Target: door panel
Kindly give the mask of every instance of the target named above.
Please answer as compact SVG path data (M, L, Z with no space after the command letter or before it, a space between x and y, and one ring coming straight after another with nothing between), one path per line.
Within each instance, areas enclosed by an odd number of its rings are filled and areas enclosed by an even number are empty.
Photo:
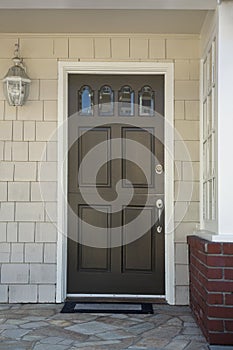
M110 140L110 128L96 128L89 130L81 130L79 139L78 148L78 158L79 178L80 176L79 182L79 186L110 186L110 170L108 161L110 153L110 148L109 150L110 143L105 142ZM107 147L102 147L104 158L105 163L99 170L97 178L94 179L89 170L87 168L85 172L85 167L80 167L81 163L89 151L93 149L98 143L103 143Z
M131 271L131 272L135 272L142 271L152 272L152 257L154 250L154 244L153 229L148 230L142 237L131 243L123 245L123 273ZM123 213L123 243L127 242L127 235L133 235L133 233L126 229L124 229L125 225L136 217L141 214L143 207L132 207L128 206ZM152 223L153 208L148 208L143 211L143 215L140 221L142 231L146 225L148 221Z
M158 163L164 166L164 150L163 146L164 132L164 83L163 76L131 75L80 75L70 74L69 79L69 139L78 138L70 147L68 157L68 200L71 210L68 216L68 246L67 289L70 294L86 293L135 294L164 294L164 209L159 223L163 228L161 233L157 232L158 220L157 199L164 199L164 174L156 174L155 168ZM142 108L136 105L132 106L132 97L136 101L140 100L140 91L144 91ZM107 94L101 98L101 103L106 100L106 105L99 108L100 91ZM89 100L85 100L85 95L80 102L81 91L89 92ZM120 104L111 104L112 96L115 102L121 97ZM89 156L91 167L87 165ZM82 104L86 109L80 111ZM111 96L106 95L112 90ZM152 103L149 96L153 96ZM93 101L94 105L88 106Z
M154 170L154 165L153 158L145 157L145 147L154 155L153 138L152 134L148 132L144 129L134 128L125 128L124 126L123 131L122 153L123 165L123 177L131 182L134 186L139 187L149 187L153 186L153 177L152 167ZM135 152L135 145L136 147L138 142L137 152ZM134 141L132 144L130 140ZM127 161L124 160L126 157Z

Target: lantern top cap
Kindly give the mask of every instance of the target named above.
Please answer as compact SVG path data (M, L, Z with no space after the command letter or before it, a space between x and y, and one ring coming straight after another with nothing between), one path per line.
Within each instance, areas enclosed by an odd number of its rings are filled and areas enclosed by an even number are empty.
M17 79L22 80L27 83L30 83L31 81L26 73L24 68L23 65L23 61L19 54L19 45L17 42L15 45L14 57L12 59L14 63L14 66L10 67L8 71L3 80L3 82L8 81L6 80Z
M3 80L3 82L8 80L15 79L17 78L29 83L31 82L31 81L25 71L23 67L16 65L11 67L10 67L8 71Z

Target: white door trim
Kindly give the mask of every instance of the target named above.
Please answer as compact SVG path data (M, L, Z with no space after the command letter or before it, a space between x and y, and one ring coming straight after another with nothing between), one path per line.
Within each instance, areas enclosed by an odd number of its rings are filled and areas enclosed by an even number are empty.
M165 78L165 156L165 259L165 287L166 299L169 304L175 304L175 281L174 258L174 146L173 123L174 83L174 72L173 63L149 62L64 62L62 61L58 63L58 158L58 211L57 230L58 234L57 251L57 284L56 303L63 302L67 295L66 287L67 283L66 273L67 269L67 203L65 199L67 198L67 181L68 167L66 155L68 140L67 120L68 116L68 74L143 74L154 75L163 74Z

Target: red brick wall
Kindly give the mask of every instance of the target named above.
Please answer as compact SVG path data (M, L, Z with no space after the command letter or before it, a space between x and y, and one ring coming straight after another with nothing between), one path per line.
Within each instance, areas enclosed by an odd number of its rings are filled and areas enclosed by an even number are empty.
M233 243L217 243L208 241L195 236L188 236L189 252L190 280L190 303L193 313L207 340L210 344L229 345L233 345Z

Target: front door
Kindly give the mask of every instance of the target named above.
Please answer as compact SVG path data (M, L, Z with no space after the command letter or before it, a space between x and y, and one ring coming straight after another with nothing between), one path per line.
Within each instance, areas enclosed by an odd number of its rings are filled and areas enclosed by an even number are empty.
M68 177L68 253L67 290L68 294L126 294L165 295L164 240L164 144L164 75L112 75L70 74L68 82L69 134Z

